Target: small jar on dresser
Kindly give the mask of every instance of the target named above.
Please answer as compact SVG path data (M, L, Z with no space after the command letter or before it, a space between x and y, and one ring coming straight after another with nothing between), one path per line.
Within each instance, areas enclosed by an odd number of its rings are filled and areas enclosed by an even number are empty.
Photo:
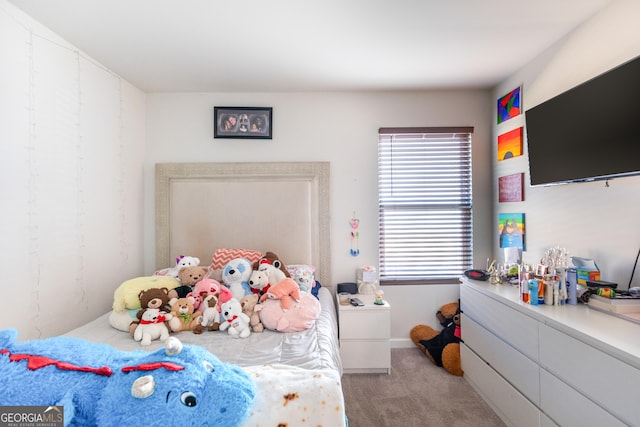
M359 298L365 305L357 306L341 304L337 296L340 349L344 373L390 373L390 304L385 300L380 304L375 304L375 295L368 295L356 294L352 296Z

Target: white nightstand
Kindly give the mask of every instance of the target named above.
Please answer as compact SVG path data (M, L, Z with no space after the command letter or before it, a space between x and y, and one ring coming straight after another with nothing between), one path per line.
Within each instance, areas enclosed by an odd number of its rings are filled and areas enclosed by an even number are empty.
M377 305L373 303L375 296L357 294L353 297L358 297L366 305L362 306L342 305L337 298L340 349L344 373L390 373L390 306L385 300L383 305Z

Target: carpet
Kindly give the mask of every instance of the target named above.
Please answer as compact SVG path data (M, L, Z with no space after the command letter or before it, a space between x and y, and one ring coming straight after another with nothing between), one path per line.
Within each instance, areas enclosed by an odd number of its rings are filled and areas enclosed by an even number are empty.
M349 427L453 427L500 427L505 425L501 420L463 377L453 376L431 362L416 348L391 349L391 374L343 374L342 385L344 391L346 412L349 422Z

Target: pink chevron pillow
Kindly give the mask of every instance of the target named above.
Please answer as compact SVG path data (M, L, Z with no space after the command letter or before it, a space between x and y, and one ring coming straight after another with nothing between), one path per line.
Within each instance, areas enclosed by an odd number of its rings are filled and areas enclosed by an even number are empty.
M238 249L220 248L215 251L212 257L212 261L211 265L212 269L217 270L223 269L226 264L230 261L237 258L246 258L252 263L258 260L263 256L261 252L245 249Z

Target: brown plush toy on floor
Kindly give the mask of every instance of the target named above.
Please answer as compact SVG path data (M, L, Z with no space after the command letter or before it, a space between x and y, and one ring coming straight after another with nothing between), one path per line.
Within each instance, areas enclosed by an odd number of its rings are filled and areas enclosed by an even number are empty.
M442 366L445 370L453 375L460 376L464 375L461 367L460 350L461 335L460 334L460 313L459 301L443 305L436 314L437 317L444 329L441 331L437 331L426 325L416 325L410 332L411 341L437 366Z

